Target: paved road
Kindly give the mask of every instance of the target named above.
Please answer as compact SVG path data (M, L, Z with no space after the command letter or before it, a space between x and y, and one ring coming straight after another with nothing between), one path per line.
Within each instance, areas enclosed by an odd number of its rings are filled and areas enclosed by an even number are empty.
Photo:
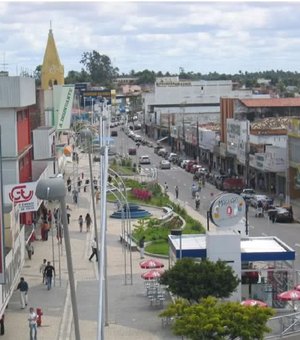
M296 250L296 252L300 251L300 241L299 237L300 227L300 223L271 223L267 217L261 218L255 218L255 210L250 206L248 215L249 219L249 232L250 236L276 236ZM176 165L172 165L171 170L162 170L158 169L158 182L163 185L166 181L169 189L174 195L174 189L177 184L179 188L179 199L180 199L194 209L194 201L191 196L191 187L193 180L192 175ZM215 196L221 192L208 182L201 191L201 196L200 213L205 216L212 196ZM149 155L152 162L151 166L157 167L162 157L161 157L154 153L153 148L141 145L137 150L137 156L133 159L135 160L142 155ZM124 145L128 145L128 147L135 147L135 142L126 136L124 132L120 131L121 139ZM295 269L300 271L300 257L296 256ZM300 208L294 206L294 215L300 216ZM142 134L138 130L137 134ZM150 167L145 165L142 167Z

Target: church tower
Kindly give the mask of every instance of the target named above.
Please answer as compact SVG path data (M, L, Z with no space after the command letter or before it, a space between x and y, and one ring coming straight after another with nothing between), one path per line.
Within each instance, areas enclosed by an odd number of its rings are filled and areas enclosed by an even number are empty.
M47 90L53 87L53 85L64 85L64 68L60 61L52 31L52 28L50 27L47 44L44 56L41 73L41 86L43 90Z

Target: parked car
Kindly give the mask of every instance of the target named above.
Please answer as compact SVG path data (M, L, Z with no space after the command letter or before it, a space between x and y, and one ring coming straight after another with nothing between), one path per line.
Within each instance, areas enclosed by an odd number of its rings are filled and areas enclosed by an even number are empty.
M293 221L293 216L291 208L289 209L285 207L271 207L268 211L268 215L271 220L273 220L274 217L274 222L288 223L292 223Z
M198 170L202 168L202 166L197 164L195 164L191 167L190 172L190 173L195 174Z
M167 160L162 160L160 163L159 168L162 169L171 169L171 163Z
M272 206L274 200L266 195L260 195L256 194L251 198L250 199L250 205L255 208L257 208L258 203L260 200L263 204L263 207L265 210Z
M164 148L162 148L158 150L157 154L160 156L164 157L167 152L168 151Z
M174 163L178 158L178 155L175 153L170 153L168 157L168 159L169 161Z
M155 145L157 146L154 146L154 153L158 154L158 151L163 148L163 147L159 145Z
M151 164L151 163L150 159L148 155L143 155L145 156L140 156L139 159L139 164Z
M195 160L191 160L189 161L188 161L185 167L185 169L187 172L191 172L190 171L193 165L197 164L197 161Z
M137 151L136 152L136 148L129 148L128 150L128 154L131 155L136 155Z
M184 159L186 160L182 160L182 162L180 164L181 168L185 169L186 165L190 160Z
M245 201L250 201L250 200L256 193L254 189L250 188L247 188L243 189L243 190L240 195L244 198Z

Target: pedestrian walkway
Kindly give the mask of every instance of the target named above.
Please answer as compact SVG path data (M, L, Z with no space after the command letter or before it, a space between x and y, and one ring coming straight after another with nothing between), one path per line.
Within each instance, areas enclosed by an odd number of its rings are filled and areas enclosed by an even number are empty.
M75 339L72 318L72 312L68 280L68 275L64 245L59 246L56 237L56 233L50 230L48 241L38 240L34 242L35 252L30 261L27 257L21 274L29 284L29 302L26 310L20 309L19 291L14 292L5 314L5 335L1 338L9 340L24 339L29 338L28 316L30 307L41 308L43 313L41 327L38 327L38 339L49 339L67 340ZM149 301L145 294L144 280L140 277L144 270L139 267L140 257L139 252L132 252L132 283L128 278L130 274L130 262L124 263L125 259L124 250L120 242L121 220L108 218L107 243L108 264L107 268L108 290L108 303L105 332L105 339L111 340L120 339L142 339L146 340L169 339L177 339L172 334L169 328L164 328L158 315L162 309L158 306L151 306ZM84 224L82 234L79 230L78 221L79 214L83 216L88 212L93 216L91 209L90 190L86 192L80 191L78 205L73 205L71 194L67 193L67 204L72 208L69 228L72 250L72 255L77 294L78 309L80 322L81 339L95 339L97 334L98 305L99 287L97 262L88 260L91 250L90 244L93 237L93 224L90 232L86 232ZM44 258L54 263L56 275L52 289L48 291L46 286L42 282L42 277L39 268ZM86 154L80 154L78 173L88 173L88 160ZM71 163L66 170L65 180L74 169ZM157 217L161 216L161 210L154 208L150 210ZM113 204L108 204L108 217L115 208ZM166 269L169 261L163 259ZM127 280L125 285L125 270ZM99 214L98 215L97 221L99 224ZM131 221L133 226L136 221Z

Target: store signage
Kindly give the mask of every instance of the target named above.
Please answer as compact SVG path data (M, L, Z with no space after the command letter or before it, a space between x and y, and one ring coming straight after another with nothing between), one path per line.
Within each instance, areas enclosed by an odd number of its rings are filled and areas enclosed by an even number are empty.
M37 211L39 206L39 201L35 194L37 182L29 182L25 183L21 183L13 185L4 185L4 202L7 204L17 204L20 213L33 211Z
M238 194L233 194L228 193L219 195L211 204L210 207L210 219L216 226L225 228L234 226L238 224L245 216L245 208L246 208L244 199Z

